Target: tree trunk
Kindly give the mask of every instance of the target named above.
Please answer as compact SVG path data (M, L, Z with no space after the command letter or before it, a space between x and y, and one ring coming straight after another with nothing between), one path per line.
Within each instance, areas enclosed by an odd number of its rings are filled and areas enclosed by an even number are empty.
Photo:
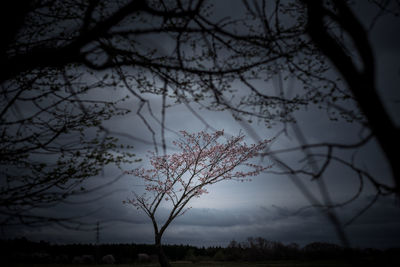
M160 235L156 235L155 240L155 246L157 251L158 257L159 262L161 267L171 267L171 266L165 254L164 253L161 243L161 237Z

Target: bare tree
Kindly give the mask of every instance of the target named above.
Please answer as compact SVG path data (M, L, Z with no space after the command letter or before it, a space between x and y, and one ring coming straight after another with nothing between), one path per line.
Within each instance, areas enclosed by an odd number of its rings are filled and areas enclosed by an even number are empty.
M125 114L131 110L120 108L119 104L126 97L102 98L104 93L122 86L128 90L128 94L138 99L140 103L137 113L154 136L154 132L141 114L144 108L152 112L149 102L141 95L144 91L158 92L158 88L154 82L148 84L148 77L161 79L157 69L180 70L179 64L174 60L165 56L160 57L157 51L149 46L153 42L140 38L144 36L165 35L170 30L175 33L181 30L175 23L189 21L198 13L204 1L167 3L163 1L103 1L79 0L61 1L34 0L1 3L3 37L0 46L1 120L1 188L0 197L2 225L19 224L34 224L52 221L60 223L66 218L48 218L34 214L35 208L51 206L80 191L79 186L86 178L96 176L105 165L129 162L134 155L129 152L131 145L120 146L115 134L104 126L104 121Z
M368 38L368 33L366 29L356 17L354 13L345 1L332 1L333 7L329 8L320 3L313 3L310 1L304 1L306 5L308 13L307 32L312 40L321 51L332 63L343 78L359 107L367 122L366 126L380 145L390 165L395 184L392 190L398 195L400 195L400 168L397 157L397 152L400 148L400 143L399 138L400 130L396 125L383 104L382 99L379 95L376 86L376 72L375 59L372 50L371 44ZM328 24L340 25L341 33L347 35L347 37L354 45L352 53L359 56L349 56L347 47L339 38L338 34L329 30Z
M123 147L117 147L119 141L114 137L109 135L101 129L102 122L115 116L126 114L126 110L116 107L116 102L109 100L98 100L88 94L93 85L86 85L80 88L77 83L73 85L69 84L79 78L70 76L64 78L50 71L46 73L40 72L3 84L1 98L2 107L0 125L1 129L0 170L1 179L0 200L1 225L25 224L32 225L38 223L59 220L55 218L47 218L35 214L36 209L50 206L65 200L68 196L79 194L85 189L79 185L87 178L98 175L104 166L111 164L119 165L133 160L133 155Z
M371 42L368 37L369 31L357 18L348 2L339 0L322 2L308 1L293 1L288 3L261 1L252 3L243 1L254 21L249 28L260 33L255 35L263 39L265 43L256 43L249 41L252 35L229 35L236 40L248 40L244 46L263 49L265 53L275 51L281 56L274 66L263 65L267 71L265 77L274 83L275 92L255 85L257 77L240 74L239 78L251 93L239 98L239 110L236 105L226 104L238 118L254 117L270 120L281 120L283 126L282 133L290 134L298 140L299 147L268 151L267 154L274 158L282 170L281 174L288 175L312 204L327 212L328 217L333 222L343 244L348 245L348 241L344 234L342 226L335 214L334 208L350 203L359 197L364 189L366 179L375 189L375 197L349 221L351 222L375 203L380 196L391 195L399 195L399 179L397 159L395 154L399 147L398 134L399 130L389 113L378 91L376 81L377 76L375 60ZM325 142L309 144L295 118L295 109L316 104L320 109L325 109L330 119L335 120L343 119L359 125L360 130L359 140L352 143L332 142ZM324 180L326 172L334 163L351 171L359 182L359 189L347 200L340 203L333 201ZM386 181L385 177L373 176L365 166L358 165L354 157L342 157L344 151L351 155L375 140L379 144L391 168L393 184ZM377 15L370 25L376 23L375 19L383 14L399 10L398 2L371 1L378 6ZM291 165L283 160L280 155L294 152L304 153L304 161L308 163L301 166ZM322 197L320 201L304 184L300 178L306 176L316 181ZM303 90L294 90L290 80L300 82ZM253 134L254 138L258 140L257 134Z

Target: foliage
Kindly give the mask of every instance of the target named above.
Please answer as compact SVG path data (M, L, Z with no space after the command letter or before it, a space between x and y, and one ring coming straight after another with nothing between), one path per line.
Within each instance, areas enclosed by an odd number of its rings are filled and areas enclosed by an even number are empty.
M250 238L246 241L240 242L233 242L227 247L212 247L202 248L185 245L165 245L165 253L173 262L173 266L232 266L251 266L263 264L270 266L297 266L301 264L305 266L339 266L347 264L353 266L347 262L347 254L351 251L358 264L366 266L397 266L399 249L394 248L385 250L371 249L347 249L331 243L311 243L301 248L283 244L279 247L280 253L276 253L271 257L272 248L261 247L258 242L251 245L249 240L261 240L265 243L280 243L275 241L270 241L260 237L256 238ZM82 244L56 245L45 242L34 242L23 239L16 239L12 240L1 240L0 244L3 261L10 264L48 264L69 265L74 256L101 254L100 255L111 254L115 256L118 265L127 264L141 266L137 259L137 253L145 253L149 255L156 253L154 246L143 244L102 244L98 246L91 244ZM197 263L190 263L184 262L188 255L195 255ZM46 261L37 257L39 253L47 256ZM307 247L314 246L314 253L310 253ZM234 250L236 259L230 258ZM295 253L290 254L288 249L294 249ZM252 257L257 254L260 257ZM321 254L316 253L319 249Z

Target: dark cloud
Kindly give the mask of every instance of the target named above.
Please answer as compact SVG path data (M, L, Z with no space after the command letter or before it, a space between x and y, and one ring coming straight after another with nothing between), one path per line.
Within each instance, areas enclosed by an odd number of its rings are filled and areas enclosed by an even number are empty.
M314 208L299 209L299 207L283 207L273 205L238 209L193 208L173 222L167 230L164 237L164 242L174 244L189 244L203 246L227 245L231 240L244 241L249 237L256 237L260 236L270 240L286 243L296 242L303 246L314 241L340 243L332 224L324 213ZM104 206L89 218L93 223L93 231L77 231L61 229L56 227L46 227L29 229L18 227L8 234L22 236L37 240L42 239L58 243L95 242L95 222L100 220L101 230L100 234L101 242L108 243L130 242L139 243L153 243L153 231L150 219L141 212L136 211L133 207L118 205L109 199L103 202ZM358 247L373 247L384 248L400 246L400 211L397 204L391 199L384 198L378 202L362 216L345 229L352 245ZM367 204L370 199L365 197L364 200L352 207L338 209L337 211L343 223L349 219ZM168 209L160 209L159 216L159 222L168 213ZM64 206L64 211L69 210ZM107 201L110 205L105 204Z

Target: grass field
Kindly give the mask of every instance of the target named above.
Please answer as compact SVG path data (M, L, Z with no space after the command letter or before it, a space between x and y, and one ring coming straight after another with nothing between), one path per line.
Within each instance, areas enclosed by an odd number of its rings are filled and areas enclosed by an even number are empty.
M212 262L214 261L194 263L182 261L180 262L173 262L171 263L173 267L235 267L297 267L304 267L308 266L313 267L345 267L352 266L343 262L325 261L285 261L257 262L252 263L248 262ZM85 267L159 267L159 263L152 263L142 264L136 263L132 264L96 265L83 265L53 264L24 264L10 265L10 267L48 267L52 266L59 267L70 267L74 266Z

